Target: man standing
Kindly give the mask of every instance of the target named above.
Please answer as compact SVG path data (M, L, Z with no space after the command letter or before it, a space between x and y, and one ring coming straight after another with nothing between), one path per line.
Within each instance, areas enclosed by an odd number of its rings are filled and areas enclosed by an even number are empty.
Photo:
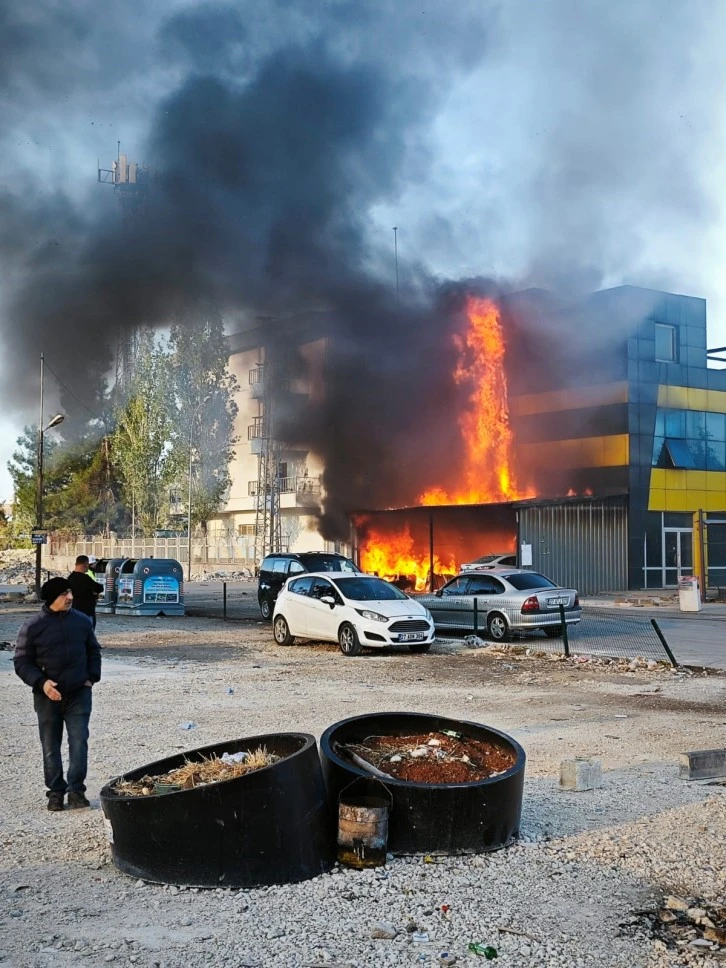
M85 555L80 555L76 558L75 567L68 577L68 581L73 595L73 608L84 613L91 618L94 630L96 626L96 616L95 612L97 599L104 590L104 586L93 579L87 574L90 567L90 558Z
M68 580L62 578L52 578L41 587L41 597L44 603L40 613L27 620L19 631L14 654L15 673L32 688L43 754L45 784L48 789L48 811L63 811L64 794L68 791L68 805L71 809L91 806L85 795L86 787L89 723L92 706L92 686L101 678L101 657L100 648L89 617L72 608L73 596ZM69 752L67 782L64 777L61 748L64 725L67 733Z

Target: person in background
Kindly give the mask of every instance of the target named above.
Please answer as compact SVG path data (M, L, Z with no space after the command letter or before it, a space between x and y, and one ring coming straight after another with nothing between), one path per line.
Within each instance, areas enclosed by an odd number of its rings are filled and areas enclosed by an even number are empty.
M82 612L90 618L95 630L96 624L96 603L99 596L104 590L104 586L88 576L89 566L89 558L85 555L79 555L76 559L74 571L68 576L68 582L73 594L73 606L75 610Z
M45 582L41 588L42 610L25 622L19 631L14 654L15 673L32 689L43 755L44 775L47 791L47 809L54 812L63 810L66 791L69 809L89 807L85 783L87 771L89 723L92 706L92 686L101 679L101 651L89 617L73 608L73 596L69 581L59 577ZM67 779L64 775L61 748L64 726L67 734L69 755Z
M97 560L97 558L93 556L89 556L89 566L87 571L87 575L94 581L96 581L96 576L95 571Z

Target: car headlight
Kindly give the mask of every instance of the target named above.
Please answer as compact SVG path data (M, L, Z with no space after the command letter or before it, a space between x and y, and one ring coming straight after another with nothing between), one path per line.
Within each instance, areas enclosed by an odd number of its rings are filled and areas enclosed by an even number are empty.
M426 607L425 612L426 618L431 622L433 623L433 618L431 613Z
M387 617L373 611L367 610L361 610L355 609L361 616L367 620L374 621L385 622L389 621Z

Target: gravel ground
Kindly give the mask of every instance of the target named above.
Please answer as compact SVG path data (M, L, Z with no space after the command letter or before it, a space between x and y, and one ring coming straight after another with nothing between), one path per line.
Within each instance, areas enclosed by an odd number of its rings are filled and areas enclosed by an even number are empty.
M0 703L3 711L0 768L5 794L0 820L0 947L3 964L22 967L107 964L194 968L198 966L434 966L444 951L459 964L486 963L466 948L475 941L497 948L501 966L602 967L720 965L719 952L693 948L666 950L639 928L632 914L671 893L726 902L726 788L679 781L676 762L679 751L726 746L726 678L718 675L677 675L665 669L628 671L515 655L496 656L455 643L438 643L428 656L394 652L346 659L332 646L277 647L263 624L227 626L214 620L100 617L98 634L104 646L104 679L94 692L89 783L92 810L49 814L45 809L39 746L30 692L12 673L11 652L0 650ZM247 891L195 891L135 882L112 867L97 794L109 777L180 750L265 731L302 730L318 735L333 721L353 714L394 709L435 713L487 723L516 737L528 754L521 842L494 854L426 861L421 857L391 859L385 868L366 872L339 870L301 884ZM571 755L601 757L604 787L588 793L561 793L557 783L560 760ZM13 640L28 607L0 605L0 640ZM191 732L179 728L189 720L197 724Z

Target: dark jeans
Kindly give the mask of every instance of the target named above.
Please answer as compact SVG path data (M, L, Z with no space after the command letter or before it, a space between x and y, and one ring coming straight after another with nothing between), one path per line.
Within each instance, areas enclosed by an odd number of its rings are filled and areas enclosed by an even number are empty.
M63 794L67 791L84 793L87 770L89 723L92 706L92 688L84 687L58 701L52 701L43 693L34 693L34 705L38 720L40 740L42 745L45 783L49 793ZM61 746L64 724L67 732L69 752L67 783L64 777L61 755Z

